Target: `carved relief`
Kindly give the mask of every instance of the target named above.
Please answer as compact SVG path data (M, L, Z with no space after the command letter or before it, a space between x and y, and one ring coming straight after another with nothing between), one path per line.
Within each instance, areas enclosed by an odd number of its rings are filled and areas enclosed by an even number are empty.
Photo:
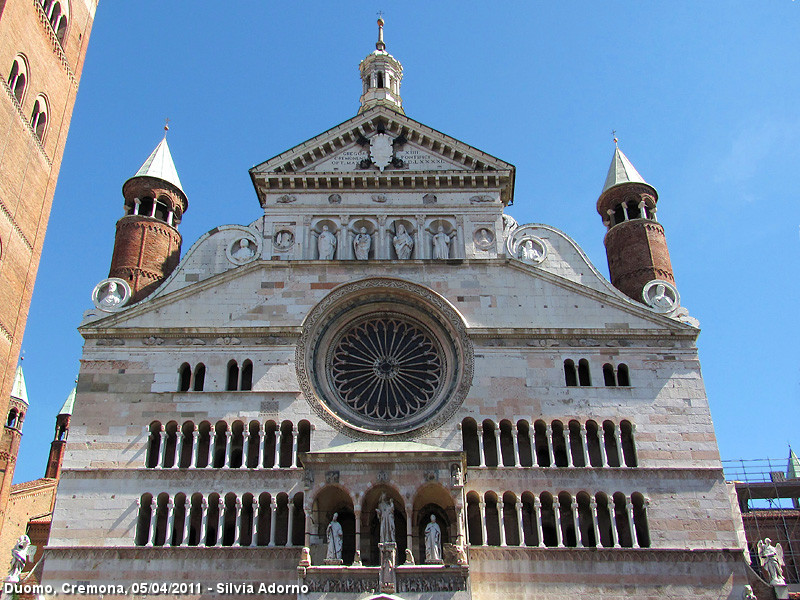
M484 203L491 202L494 200L492 196L486 195L478 195L470 197L470 201L472 203Z
M288 195L283 195L278 198L277 201L279 203L285 204L294 202L297 200L297 196L291 195L286 194Z
M97 308L105 312L115 312L122 309L130 300L132 295L131 288L127 281L115 277L104 279L96 285L92 293L92 301Z
M387 134L379 133L371 138L369 143L370 149L370 156L374 165L378 167L381 172L392 162L393 152L392 138Z
M330 204L340 204L342 201L342 197L339 193L335 193L328 196L328 200Z
M480 227L473 233L473 239L476 247L481 250L487 251L493 246L495 239L494 233L489 229L485 227Z
M259 256L261 251L260 244L260 240L254 237L248 236L243 236L233 241L226 249L226 256L230 262L238 266L251 262Z
M547 257L548 248L544 240L534 235L535 227L526 225L514 229L506 240L506 248L509 256L532 265L538 265L544 262Z
M436 204L437 202L437 196L431 193L430 193L423 195L423 204L425 205L429 205Z
M275 233L274 242L274 246L276 250L283 251L289 250L292 246L294 242L294 235L292 231L287 229L282 229Z
M378 203L386 203L388 199L388 197L384 194L373 194L371 197L372 201Z
M680 304L679 295L677 290L674 285L669 282L662 280L652 280L645 285L642 293L645 303L655 311L661 313L668 313L676 309Z

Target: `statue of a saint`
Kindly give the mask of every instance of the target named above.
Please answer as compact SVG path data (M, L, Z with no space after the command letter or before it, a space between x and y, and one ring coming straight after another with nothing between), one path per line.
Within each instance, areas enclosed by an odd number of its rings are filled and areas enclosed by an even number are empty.
M528 261L537 262L541 259L541 254L538 249L534 244L533 240L528 239L523 242L521 250L521 258Z
M444 232L444 227L440 225L438 228L437 232L433 237L433 259L449 259L449 246L452 236L456 234L448 234Z
M317 242L320 260L333 260L336 246L336 238L329 230L328 226L324 224L322 232L319 234Z
M119 292L117 283L113 281L109 281L107 288L106 293L100 301L101 306L105 308L116 308L122 301L122 296Z
M403 260L410 258L413 246L413 240L406 230L404 225L398 223L396 230L396 234L393 239L393 243L398 259Z
M342 547L343 533L341 525L338 521L338 513L334 513L332 519L327 528L326 534L327 538L327 549L326 560L341 560L342 556Z
M426 554L425 563L438 563L442 561L441 530L439 526L436 522L436 515L431 515L430 521L426 527L424 533Z
M653 306L661 310L668 310L673 308L674 302L672 298L666 293L666 286L659 284L656 287L656 292L651 298Z
M239 242L239 247L236 251L232 253L232 257L237 261L242 262L250 259L254 256L254 252L252 248L250 248L250 241L246 238L242 238Z
M380 543L395 542L394 504L392 499L387 497L385 493L382 493L378 507L376 510L380 521Z
M30 556L33 552L30 551L32 547L30 539L27 535L21 535L18 539L11 551L12 557L9 572L4 581L10 583L19 583L21 574Z
M371 237L367 232L366 227L361 227L359 232L355 237L353 243L356 259L361 260L367 260L369 257L369 251L371 244Z
M770 538L758 541L757 545L759 561L762 567L768 576L770 585L785 585L786 583L782 573L782 569L785 565L783 554L783 550L780 543L773 546Z

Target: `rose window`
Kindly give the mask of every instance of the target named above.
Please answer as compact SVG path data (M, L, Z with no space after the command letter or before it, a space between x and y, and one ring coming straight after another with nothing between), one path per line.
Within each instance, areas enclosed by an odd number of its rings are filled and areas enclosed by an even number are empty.
M442 349L434 336L420 324L410 321L406 316L383 316L362 321L345 329L335 340L329 361L330 384L343 406L366 418L390 422L409 418L426 408L436 397L443 385L445 368Z

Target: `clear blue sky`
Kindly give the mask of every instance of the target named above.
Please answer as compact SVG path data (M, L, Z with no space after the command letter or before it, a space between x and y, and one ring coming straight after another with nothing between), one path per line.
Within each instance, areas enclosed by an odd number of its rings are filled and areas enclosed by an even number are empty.
M602 223L594 208L613 153L611 129L616 129L621 148L659 193L659 218L664 225L682 302L701 323L700 356L723 459L772 457L786 460L788 442L797 440L799 386L797 301L800 297L799 250L800 96L798 37L800 2L677 1L531 2L260 2L185 2L100 0L57 189L23 346L30 406L15 481L41 477L57 413L78 373L82 341L76 330L95 284L108 275L116 221L122 214L121 187L159 142L165 116L170 118L169 144L190 205L181 227L185 252L200 235L219 224L252 223L261 211L247 172L251 167L355 115L361 90L357 63L374 48L376 11L385 10L387 50L405 65L402 94L407 115L517 166L515 204L509 211L520 223L541 222L560 228L576 240L602 272L607 274Z

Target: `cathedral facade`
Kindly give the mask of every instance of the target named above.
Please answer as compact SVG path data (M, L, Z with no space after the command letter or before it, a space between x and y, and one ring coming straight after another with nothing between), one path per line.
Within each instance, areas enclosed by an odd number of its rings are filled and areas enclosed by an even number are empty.
M220 225L197 240L181 259L178 226L189 206L165 139L123 188L126 214L119 221L109 277L98 284L80 329L85 345L44 572L44 583L122 586L126 593L142 592L142 582L175 584L166 592L197 597L254 592L272 584L274 593L302 597L501 598L622 597L739 598L746 583L743 533L733 490L724 481L697 353L698 324L680 304L663 228L656 218L658 195L617 148L597 205L606 234L611 282L606 280L567 234L544 224L519 224L505 212L514 199L514 166L405 116L400 93L403 66L385 50L381 20L379 42L361 64L361 108L355 117L249 170L262 211L250 225Z

